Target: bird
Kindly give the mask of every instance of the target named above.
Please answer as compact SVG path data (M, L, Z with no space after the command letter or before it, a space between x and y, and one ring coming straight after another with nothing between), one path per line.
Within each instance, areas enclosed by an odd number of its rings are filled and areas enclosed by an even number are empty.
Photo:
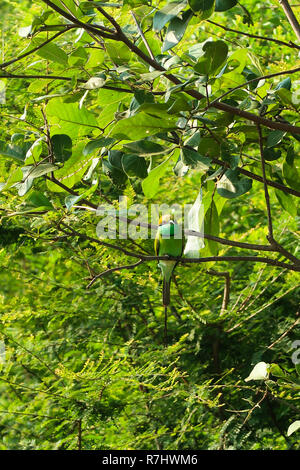
M162 256L166 255L174 257L179 257L182 255L184 242L183 241L181 228L175 220L173 214L165 214L160 217L158 224L158 228L154 243L154 249L156 256ZM166 307L170 304L170 285L172 274L178 261L172 259L169 260L159 260L158 264L161 270L163 279L163 306Z

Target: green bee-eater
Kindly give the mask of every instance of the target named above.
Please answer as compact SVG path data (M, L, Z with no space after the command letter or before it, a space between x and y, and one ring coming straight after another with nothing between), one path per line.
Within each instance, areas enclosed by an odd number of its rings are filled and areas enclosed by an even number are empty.
M156 256L162 256L166 255L176 257L181 256L183 251L183 241L181 228L174 219L173 215L168 214L162 216L159 220L159 224L154 244L154 247ZM160 260L159 265L161 269L163 278L163 304L165 307L169 305L170 301L170 283L173 271L177 262L174 260Z

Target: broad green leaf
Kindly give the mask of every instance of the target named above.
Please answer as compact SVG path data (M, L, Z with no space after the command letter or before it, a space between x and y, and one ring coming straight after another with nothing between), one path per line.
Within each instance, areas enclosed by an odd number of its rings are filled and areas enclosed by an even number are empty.
M64 162L70 158L72 154L72 140L68 135L64 134L56 134L51 137L51 139L52 147L55 159L59 162Z
M86 49L81 46L71 53L68 58L68 62L70 66L76 66L80 65L81 66L86 64L88 57L88 53L87 55Z
M278 201L282 208L290 214L291 216L296 217L297 215L297 207L292 196L289 194L283 191L277 190L275 188L275 193Z
M85 191L79 195L68 195L65 199L65 204L68 210L69 210L78 202L82 199L87 197L94 193L98 186L98 180L97 182L86 191Z
M252 180L249 178L239 176L239 172L238 168L234 170L227 170L220 180L217 183L217 191L220 196L227 198L233 198L238 197L244 194L250 190L252 186Z
M205 214L204 219L204 233L215 236L219 235L220 226L219 221L219 216L215 202L214 203L213 193L210 193L210 199L206 198L206 201L204 201L204 210ZM219 248L218 243L212 240L205 240L205 247L202 253L202 257L210 254L217 257Z
M78 132L83 135L89 132L98 125L95 115L83 106L79 109L78 103L66 103L60 98L55 98L50 100L46 107L46 112L52 125L51 132L52 135L57 134L67 134L72 138L77 136Z
M187 1L176 1L172 2L169 2L160 10L155 13L153 20L153 27L154 31L160 31L172 18L177 17L178 14L186 7L187 3Z
M195 71L203 75L213 76L224 63L227 57L228 51L228 47L226 43L220 39L216 41L207 41L203 46L204 55L198 59L197 63L194 67Z
M169 163L170 158L169 156L166 160L156 167L149 172L147 177L143 180L142 185L143 190L144 194L147 198L151 198L155 196L159 189L160 183L160 179L163 177L167 170Z
M108 151L108 160L103 160L103 169L105 173L109 176L115 185L120 186L124 185L127 180L127 175L123 169L122 162L123 152L114 150Z
M289 77L279 82L275 88L275 90L280 90L278 89L284 88L288 90L292 89L291 88L291 78Z
M104 62L105 56L104 52L102 50L98 49L87 49L87 51L89 54L89 58L86 65L89 67L93 68L98 67Z
M43 207L51 209L53 209L53 207L51 203L47 197L41 192L36 190L34 190L29 193L26 199L26 202L37 208Z
M238 0L216 0L215 7L215 11L226 11L234 7L238 2Z
M25 160L27 152L31 146L32 144L29 142L22 143L22 145L8 144L2 141L0 141L0 156L8 157L13 159L19 162L23 162Z
M159 155L169 150L169 149L157 143L147 140L139 140L141 141L137 141L124 144L124 149L128 150L133 153L138 154L141 156L144 156Z
M54 43L50 42L36 51L36 54L43 58L51 61L56 62L64 66L68 65L68 57L65 51L58 46ZM34 38L32 41L33 48L38 46L43 42L44 42L42 39L38 38Z
M42 143L44 139L43 137L39 138L32 144L32 145L26 153L26 158L25 158L27 166L29 164L35 163L39 158L41 154L42 150Z
M263 152L263 156L264 160L271 161L273 161L279 159L281 156L281 152L279 149L269 148L265 148Z
M57 166L50 163L41 163L34 167L31 167L31 169L29 173L29 177L33 179L41 176L50 172L57 170Z
M176 128L176 123L177 119L169 115L161 117L158 115L151 115L144 112L141 112L131 117L118 121L112 129L110 136L114 137L118 139L127 140L135 140L145 138L163 131L167 130L171 130Z
M117 42L108 40L105 43L106 50L109 56L113 62L117 65L129 64L132 54L129 48L124 44Z
M297 158L292 147L290 147L287 153L287 155L282 167L283 176L288 185L292 188L298 191L300 191L300 158Z
M196 168L202 171L206 171L210 168L211 159L207 157L200 155L197 151L190 149L186 147L182 147L181 152L181 154L182 160L184 164L193 168Z
M193 16L193 14L191 10L182 13L182 18L176 17L171 20L168 27L162 48L162 53L167 51L177 45L183 37L189 22Z
M69 188L71 188L79 181L80 181L93 159L93 155L86 156L82 154L84 143L79 143L73 150L72 156L67 160L63 167L55 171L54 175L57 180ZM48 180L47 181L47 185L49 190L55 192L64 192L65 190L53 182Z
M279 144L282 140L286 134L286 132L279 130L276 130L269 132L267 136L267 147L273 147Z
M142 157L137 155L131 154L124 154L122 157L122 164L124 172L130 177L134 177L135 176L143 179L147 177L148 173L147 172L147 165L146 160Z
M94 153L94 151L100 148L104 148L112 144L115 140L116 139L103 137L99 139L90 141L87 143L83 150L83 155L88 155L92 153Z
M214 10L215 6L215 0L189 0L188 2L190 6L195 13L197 13L201 20L207 19L207 18L211 16Z

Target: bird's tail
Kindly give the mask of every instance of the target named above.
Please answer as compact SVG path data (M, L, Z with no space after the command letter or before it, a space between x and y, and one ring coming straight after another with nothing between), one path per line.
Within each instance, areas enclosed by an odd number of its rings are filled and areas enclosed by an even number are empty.
M169 305L170 303L170 280L167 281L165 278L163 281L163 304L165 307Z
M167 307L170 303L170 284L172 275L176 262L170 260L166 261L160 261L159 265L162 271L163 279L163 305Z

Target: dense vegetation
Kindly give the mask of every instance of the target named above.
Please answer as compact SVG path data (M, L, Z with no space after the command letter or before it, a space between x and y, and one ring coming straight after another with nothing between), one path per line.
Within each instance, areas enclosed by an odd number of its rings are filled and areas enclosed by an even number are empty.
M1 0L0 118L0 316L0 449L86 449L273 449L297 449L299 433L299 263L297 202L300 195L300 136L299 115L300 93L300 29L296 18L292 28L286 2L242 0L141 1ZM161 300L161 277L150 236L100 239L95 228L101 219L98 207L108 203L116 209L118 229L122 217L135 220L134 204L178 204L182 206L196 202L199 228L204 216L204 230L186 238L198 241L197 253L186 253L179 261L172 281L170 306L166 313ZM127 197L128 213L119 202L119 196Z

